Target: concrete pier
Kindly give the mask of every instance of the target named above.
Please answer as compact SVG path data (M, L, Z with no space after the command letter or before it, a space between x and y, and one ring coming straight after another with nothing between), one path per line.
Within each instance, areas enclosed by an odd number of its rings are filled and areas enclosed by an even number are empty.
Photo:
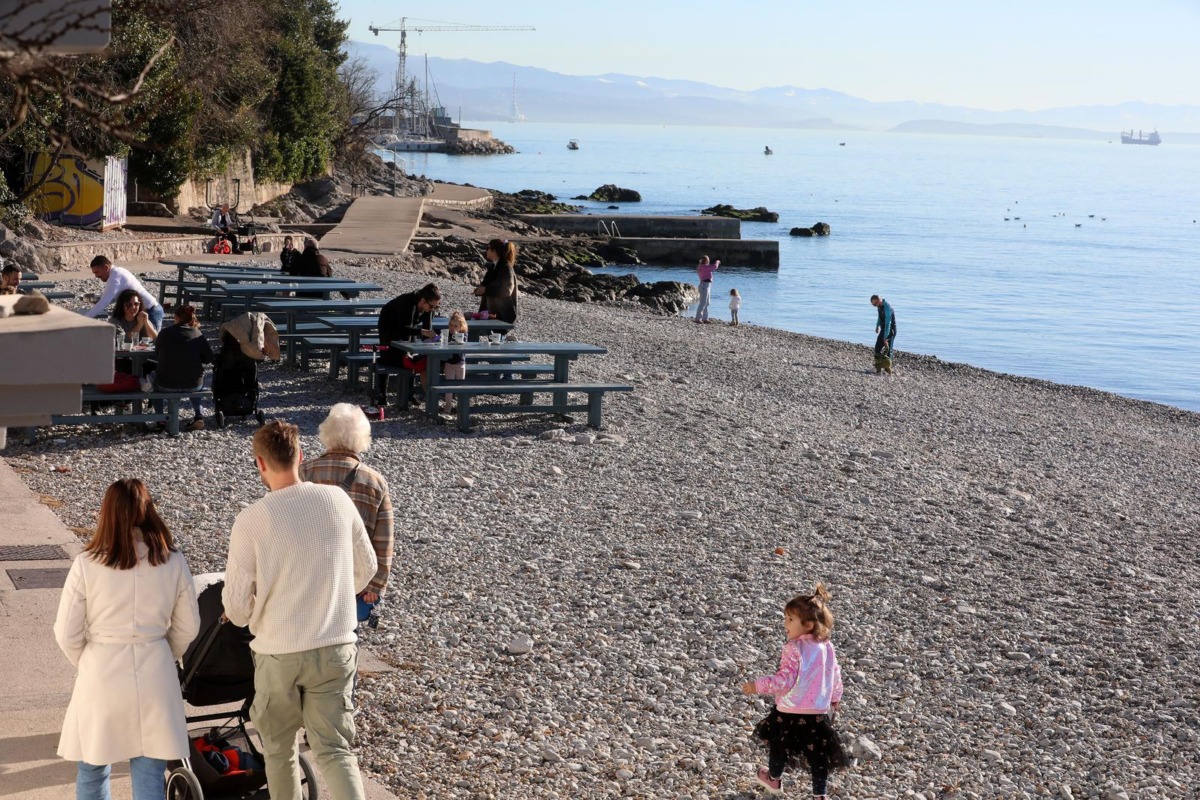
M640 259L651 265L694 265L702 255L707 255L713 260L720 260L726 265L776 271L780 265L779 242L772 240L717 239L691 238L658 238L614 237L609 240L611 245L633 249Z
M732 218L695 216L612 215L569 214L521 214L516 216L523 221L549 231L567 234L583 234L597 236L612 236L614 224L621 237L669 238L678 237L698 239L740 239L740 221Z

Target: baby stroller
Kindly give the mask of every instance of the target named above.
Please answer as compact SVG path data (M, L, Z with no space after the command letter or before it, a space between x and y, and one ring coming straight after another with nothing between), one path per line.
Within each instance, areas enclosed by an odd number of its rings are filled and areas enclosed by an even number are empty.
M246 253L251 252L258 255L261 251L257 238L257 224L252 220L247 224L239 224L237 231L239 242L239 249L241 253Z
M214 421L218 427L223 427L226 416L254 416L261 426L265 421L265 417L259 406L258 362L270 359L279 361L278 331L269 317L261 312L247 312L220 326L221 347L215 361L213 372Z
M200 633L185 652L180 671L181 692L185 701L196 708L242 703L238 709L188 717L191 758L171 763L165 790L167 800L203 800L207 798L238 798L244 800L267 797L263 755L246 729L254 693L254 666L249 644L253 637L247 629L222 620L223 608L221 595L224 583L222 573L195 576L201 620ZM318 800L318 786L313 766L302 752L298 757L301 774L302 795L307 800Z
M258 362L245 354L238 342L231 334L223 330L221 334L221 347L214 364L212 386L214 406L214 422L218 428L224 427L226 416L239 416L243 418L253 415L261 426L265 421L265 415L258 405L259 395Z

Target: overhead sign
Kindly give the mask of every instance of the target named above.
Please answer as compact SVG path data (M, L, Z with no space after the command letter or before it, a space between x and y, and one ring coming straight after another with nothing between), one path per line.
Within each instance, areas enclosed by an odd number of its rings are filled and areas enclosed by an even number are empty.
M40 55L60 55L93 53L101 51L108 46L111 34L111 0L0 0L0 58L23 54Z

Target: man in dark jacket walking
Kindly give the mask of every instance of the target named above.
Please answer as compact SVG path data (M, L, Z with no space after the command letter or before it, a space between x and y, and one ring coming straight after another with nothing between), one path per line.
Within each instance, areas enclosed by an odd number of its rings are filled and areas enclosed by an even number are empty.
M893 345L896 335L896 325L895 316L889 303L877 295L872 295L870 299L871 304L877 308L877 323L876 328L877 338L874 349L876 360L876 372L886 371L888 375L892 375Z

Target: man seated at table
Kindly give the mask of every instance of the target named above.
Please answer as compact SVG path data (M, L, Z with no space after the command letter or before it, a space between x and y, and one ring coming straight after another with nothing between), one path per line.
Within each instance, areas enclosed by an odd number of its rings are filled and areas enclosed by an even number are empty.
M233 253L240 253L239 247L236 222L227 203L223 203L214 210L210 223L219 238L223 238L229 241Z
M124 290L134 290L141 302L141 310L145 312L156 332L161 330L164 313L163 308L132 273L122 267L114 267L107 257L100 255L93 259L90 266L93 275L105 283L104 292L90 311L84 312L85 316L95 318L103 315L108 307Z
M13 264L6 264L0 272L0 295L15 294L25 294L19 287L22 275L21 269Z
M379 319L379 336L381 345L388 346L394 341L423 341L433 339L436 335L432 328L432 313L439 307L441 300L441 290L432 282L417 291L400 295L390 301L381 309ZM379 362L386 365L406 367L419 375L424 373L426 362L424 357L414 358L390 348L381 352ZM386 405L387 393L387 375L379 375L379 405Z

